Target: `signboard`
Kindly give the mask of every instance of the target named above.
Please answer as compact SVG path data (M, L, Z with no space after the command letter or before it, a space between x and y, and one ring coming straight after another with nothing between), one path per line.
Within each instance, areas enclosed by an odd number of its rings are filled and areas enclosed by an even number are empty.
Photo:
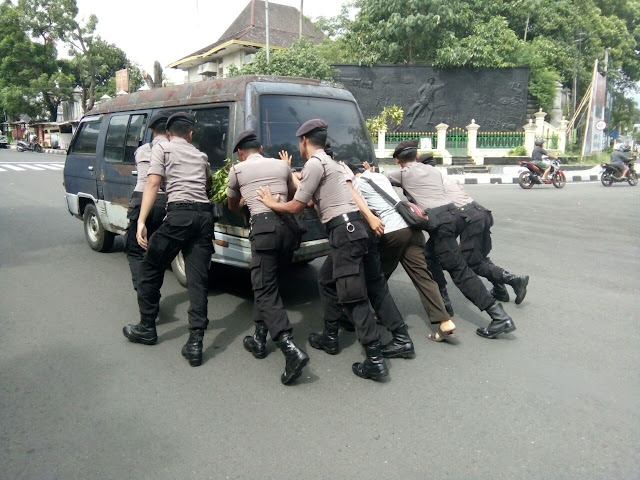
M116 92L123 91L129 93L129 72L126 68L116 72Z
M596 123L596 129L600 131L601 131L605 130L607 125L605 121L603 120L601 120Z
M606 145L606 138L603 132L604 129L597 128L600 122L604 123L606 129L606 122L604 121L605 113L606 91L606 78L598 72L596 63L593 74L592 92L588 111L587 126L583 149L583 155L602 152Z

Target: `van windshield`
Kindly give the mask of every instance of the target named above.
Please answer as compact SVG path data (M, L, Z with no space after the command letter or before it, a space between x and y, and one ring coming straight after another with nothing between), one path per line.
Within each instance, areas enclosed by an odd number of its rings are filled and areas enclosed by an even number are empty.
M348 164L352 163L373 162L375 159L372 148L364 129L364 124L355 103L336 99L283 95L260 95L261 138L266 156L278 158L278 152L284 150L293 155L292 165L299 168L305 163L299 154L298 140L294 133L305 122L314 118L324 119L329 125L328 132L328 138L331 143L335 158Z

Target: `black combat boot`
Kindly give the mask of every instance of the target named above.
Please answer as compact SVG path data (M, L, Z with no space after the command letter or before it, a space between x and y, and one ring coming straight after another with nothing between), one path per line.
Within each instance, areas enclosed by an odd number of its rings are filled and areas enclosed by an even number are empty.
M494 302L486 311L492 318L491 324L487 327L477 329L477 334L485 338L494 339L499 335L509 333L515 331L516 327L513 321L505 311L500 303Z
M524 299L526 295L527 291L527 287L529 280L529 276L527 275L518 276L510 273L505 270L503 273L502 278L503 282L509 285L513 288L516 295L515 303L519 305Z
M327 353L334 355L338 353L339 349L338 336L339 324L336 322L329 322L325 321L324 331L320 334L316 333L311 333L308 339L311 346L316 349L323 350Z
M450 298L449 297L448 292L446 287L441 287L440 290L441 296L447 312L452 318L454 315L454 313Z
M157 333L155 325L155 321L141 319L140 324L128 324L123 327L123 333L131 342L144 344L147 345L154 345L157 341Z
M509 295L507 290L504 284L494 283L493 288L490 293L497 301L504 302L509 302Z
M382 354L382 347L380 341L375 341L365 346L366 358L363 362L355 363L352 366L353 373L360 377L367 379L378 380L388 375L388 370L385 359Z
M186 344L182 347L182 354L188 361L192 367L200 366L202 362L203 339L204 331L200 330L190 331L189 337Z
M414 358L415 356L414 346L408 332L408 327L404 324L394 331L392 340L382 348L382 355L386 358Z
M290 333L285 332L280 335L275 343L280 348L284 355L286 360L285 369L281 376L281 382L286 385L287 385L297 379L300 375L304 366L308 363L309 359L308 355L303 351L293 342L293 338Z
M262 359L267 356L266 343L268 329L264 323L256 323L254 335L244 337L243 342L243 346L248 352L252 353L255 358Z

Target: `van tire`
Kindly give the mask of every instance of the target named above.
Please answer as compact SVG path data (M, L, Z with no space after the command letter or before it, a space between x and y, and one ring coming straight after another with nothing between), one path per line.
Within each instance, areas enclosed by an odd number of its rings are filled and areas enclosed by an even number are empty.
M186 288L187 286L187 280L184 262L184 258L181 250L176 256L172 262L171 265L172 270L176 278L181 285Z
M115 234L106 230L100 220L96 207L92 204L87 204L84 210L83 218L85 237L89 245L94 251L103 252L110 250L113 245L115 237Z

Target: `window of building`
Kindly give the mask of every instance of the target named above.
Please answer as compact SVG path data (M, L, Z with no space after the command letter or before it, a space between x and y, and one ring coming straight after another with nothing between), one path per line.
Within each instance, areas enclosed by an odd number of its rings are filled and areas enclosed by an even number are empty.
M79 132L76 136L71 152L78 154L95 154L101 121L97 120L98 121L87 122L81 123Z
M124 163L135 163L135 158L134 154L136 150L142 143L144 136L147 114L138 114L134 115L131 115L127 132Z
M213 172L224 165L224 161L227 157L227 149L229 122L229 107L218 107L216 108L198 109L191 112L196 117L196 121L192 144L207 155Z

